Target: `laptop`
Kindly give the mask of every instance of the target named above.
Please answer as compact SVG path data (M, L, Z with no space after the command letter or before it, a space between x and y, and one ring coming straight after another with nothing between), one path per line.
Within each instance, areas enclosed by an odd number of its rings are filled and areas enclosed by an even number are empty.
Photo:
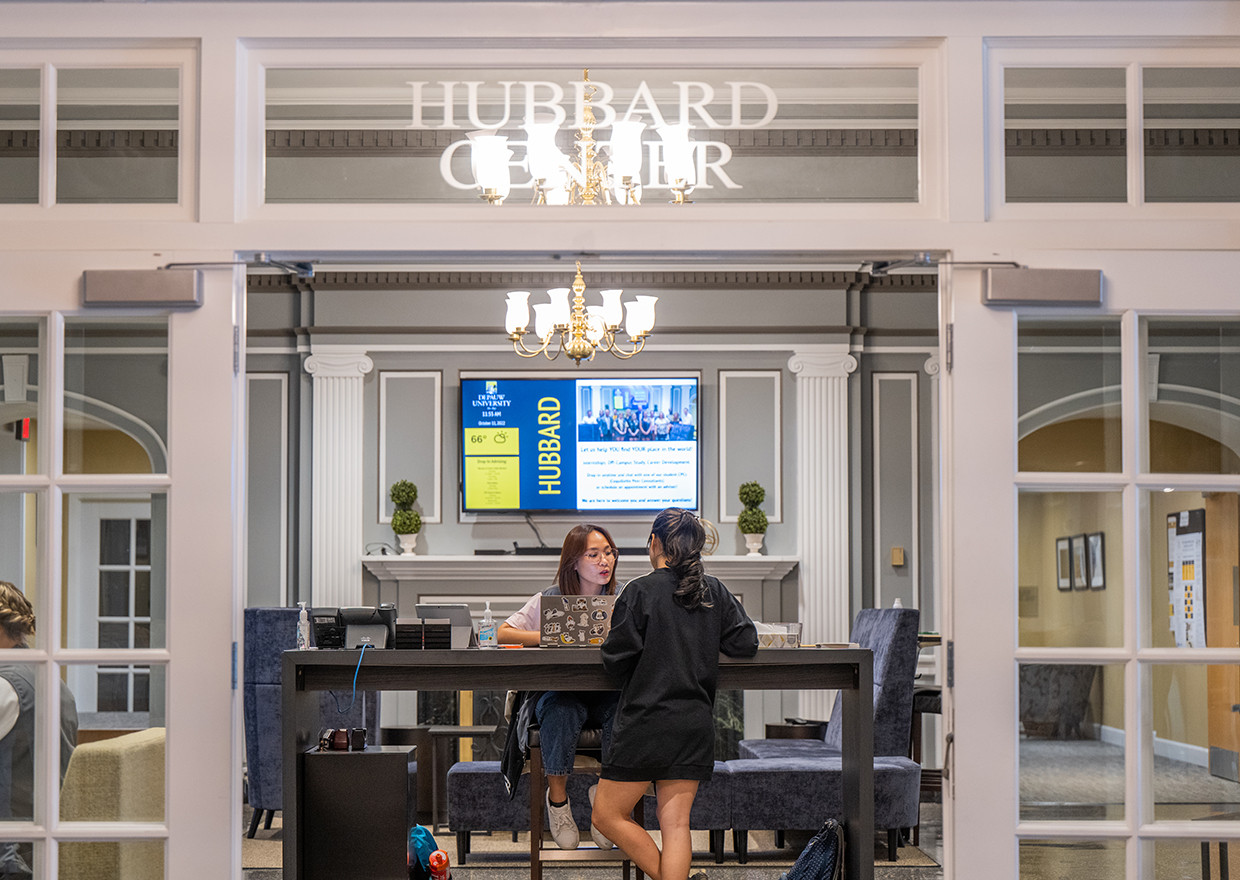
M601 645L609 632L616 597L611 595L585 596L545 595L540 597L540 647L596 647Z

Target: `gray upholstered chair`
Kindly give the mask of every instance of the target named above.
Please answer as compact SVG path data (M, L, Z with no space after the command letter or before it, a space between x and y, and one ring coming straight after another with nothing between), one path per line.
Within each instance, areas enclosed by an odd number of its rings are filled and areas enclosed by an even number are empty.
M244 678L243 689L246 756L247 799L253 811L247 837L253 837L265 812L264 828L269 828L275 811L282 809L282 747L281 730L282 708L282 652L296 648L296 626L300 609L293 607L253 607L244 610ZM351 696L321 692L323 727L366 727L368 744L378 742L378 693L358 693L351 709L341 714L334 703L339 695L341 709L348 704Z
M915 609L861 609L854 621L849 640L874 652L873 667L874 755L907 755L912 719L913 689L919 649L918 641L919 611ZM842 703L837 699L822 739L747 739L739 742L738 751L739 758L838 756L842 750L841 727Z
M817 830L825 818L842 818L841 788L842 704L837 699L823 739L743 739L739 745L740 759L729 762L734 843L738 856L744 862L748 830ZM888 831L889 857L894 861L900 830L918 825L920 766L908 758L912 717L913 685L917 661L919 613L916 609L863 609L855 619L850 639L874 653L874 744L875 828Z
M1021 664L1019 668L1019 716L1024 732L1027 736L1073 739L1085 738L1082 729L1088 714L1092 689L1098 666L1086 664Z

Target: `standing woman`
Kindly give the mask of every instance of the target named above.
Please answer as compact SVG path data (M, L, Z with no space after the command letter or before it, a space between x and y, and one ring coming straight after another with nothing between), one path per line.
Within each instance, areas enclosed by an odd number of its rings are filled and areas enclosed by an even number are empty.
M553 839L561 849L576 849L579 844L579 832L568 801L567 780L572 771L580 732L587 723L601 727L605 755L611 738L612 721L617 705L617 695L611 691L589 692L549 691L531 696L535 701L533 714L539 725L540 743L547 780L547 809ZM538 647L540 633L540 598L544 595L615 595L617 549L609 533L601 525L581 524L572 528L564 539L555 585L535 595L498 628L499 643ZM612 844L591 825L593 841L602 849L612 849ZM519 738L522 733L515 717L511 729Z
M706 535L700 520L690 511L670 507L656 516L648 545L653 572L628 583L616 603L612 628L601 650L605 670L622 685L610 750L604 752L603 770L594 805L593 823L653 880L686 880L691 864L690 812L699 783L710 779L714 764L714 705L720 653L737 657L753 656L757 650L756 628L742 607L721 582L703 572L701 554ZM629 815L652 781L655 785L663 851Z

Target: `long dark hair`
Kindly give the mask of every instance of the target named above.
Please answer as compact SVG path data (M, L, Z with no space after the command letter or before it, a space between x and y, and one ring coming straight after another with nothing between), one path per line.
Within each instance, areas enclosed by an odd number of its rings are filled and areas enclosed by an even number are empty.
M559 565L555 581L563 595L577 595L581 594L580 578L576 568L578 560L587 552L590 533L599 532L615 553L616 545L608 531L600 525L584 523L573 527L565 537L562 547ZM607 595L615 594L617 560L619 556L614 556L610 579L604 587L603 593Z
M668 508L657 514L650 533L659 539L663 549L663 556L668 568L677 576L678 584L674 596L676 602L687 610L710 604L704 601L708 593L701 561L701 554L705 541L705 530L699 518L691 512L680 508Z

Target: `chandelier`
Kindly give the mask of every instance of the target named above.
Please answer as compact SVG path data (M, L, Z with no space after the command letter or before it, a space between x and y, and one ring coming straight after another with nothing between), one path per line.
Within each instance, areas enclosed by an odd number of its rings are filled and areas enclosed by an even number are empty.
M552 361L563 351L579 365L583 359L592 360L596 350L609 351L616 357L627 359L641 351L654 325L655 296L637 295L634 301L621 304L622 289L601 290L603 305L584 306L585 285L579 260L576 264L576 275L571 288L555 288L547 290L550 302L534 304L536 346L530 347L524 339L529 323L529 291L508 292L505 329L517 355L528 358L541 354ZM625 333L630 337L630 348L623 348L616 339L623 313ZM570 306L569 292L573 295Z
M611 139L601 146L594 138L596 119L591 101L598 88L589 82L589 69L583 70L581 125L576 135L577 158L566 156L554 143L560 127L556 122L526 122L525 165L531 177L534 204L559 205L640 204L644 122L620 118L611 123ZM471 143L471 169L482 198L492 205L501 204L510 195L513 150L509 147L508 137L494 132L476 132L469 135ZM661 143L661 165L675 204L685 204L696 183L696 163L688 123L658 126ZM660 147L652 144L652 156L657 156ZM601 149L607 151L607 163L600 158Z

